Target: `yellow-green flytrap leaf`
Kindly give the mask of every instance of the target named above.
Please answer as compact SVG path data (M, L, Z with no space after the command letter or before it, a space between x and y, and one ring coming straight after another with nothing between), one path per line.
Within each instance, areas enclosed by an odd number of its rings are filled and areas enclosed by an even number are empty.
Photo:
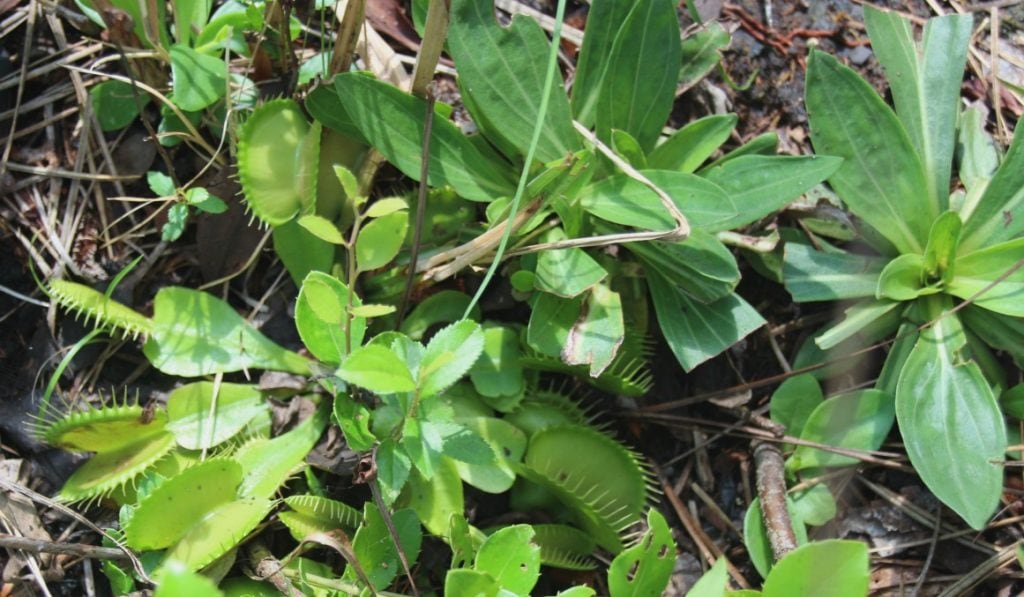
M291 510L283 511L278 514L279 519L284 523L296 540L300 541L311 534L319 532L327 532L340 528L350 531L359 525L362 517L360 511L342 502L319 496L309 495L293 495L284 500Z
M167 422L167 416L162 411L154 411L152 418L143 417L144 408L137 405L128 405L85 410L71 413L40 429L40 434L47 443L71 450L97 452L109 452L150 437L163 433Z
M173 435L165 431L125 445L113 450L99 453L79 468L65 483L58 497L64 501L82 501L106 494L122 486L133 479L153 465L170 451L175 444Z
M656 510L652 509L647 513L648 529L636 544L626 549L613 560L608 572L610 594L626 596L657 595L664 591L671 577L676 562L676 547L670 530L663 516Z
M242 466L243 476L237 495L244 497L270 498L288 477L302 467L306 456L320 438L329 418L328 405L324 403L318 407L314 415L308 418L290 431L273 439L259 439L251 441L237 450L232 458Z
M151 320L138 312L87 286L64 280L55 279L48 282L48 287L52 298L63 307L85 317L85 326L91 318L97 327L118 331L130 337L148 333L152 324Z
M167 561L178 560L190 570L198 570L211 563L243 539L257 526L274 506L273 500L248 497L220 504L194 523L175 545L166 552Z
M255 417L268 411L266 400L257 388L243 384L223 383L218 386L210 382L198 382L175 389L168 398L167 413L169 420L167 427L174 434L179 445L186 449L197 450L206 449L218 445L236 435Z
M293 218L314 195L310 192L315 173L309 171L300 158L304 157L304 144L311 128L297 103L291 100L279 100L266 103L255 110L239 131L238 146L238 173L248 205L259 219L270 226L281 225Z
M350 305L354 308L363 305L359 296L353 293L351 297L347 286L335 277L322 272L310 272L302 282L295 310L296 327L303 342L313 355L323 362L334 364L339 363L348 352L345 336L346 310ZM366 322L364 317L354 315L347 321L352 349L362 345L366 329Z

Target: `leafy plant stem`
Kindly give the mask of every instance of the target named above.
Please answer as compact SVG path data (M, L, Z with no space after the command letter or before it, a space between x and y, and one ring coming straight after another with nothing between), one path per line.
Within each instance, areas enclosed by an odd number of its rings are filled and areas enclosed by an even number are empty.
M786 503L785 462L781 452L776 445L768 442L754 441L753 452L757 474L756 484L762 516L775 560L779 561L788 553L797 548L797 541L792 522Z
M426 94L427 101L423 132L423 138L420 177L420 182L417 195L417 201L412 242L410 250L409 264L402 299L399 307L396 327L400 328L408 308L414 281L422 237L428 187L430 139L432 130L435 98L428 90ZM444 2L436 2L431 4L431 11L437 6Z
M543 90L531 141L511 205L509 219L509 223L518 212L544 126L556 72L558 53L564 19L566 0L559 0L556 13ZM484 293L499 266L512 232L512 226L507 226L498 247L497 252L480 286L468 305L463 317L468 317Z
M401 544L399 535L390 512L385 504L376 477L368 483L370 487L375 504L378 509L387 528L406 576L410 584L414 596L419 597L419 593L413 576L407 555ZM377 451L379 444L376 445L373 454L374 461L376 461Z
M349 240L345 247L346 251L347 271L347 277L346 282L349 289L347 296L347 303L345 311L344 327L346 354L350 354L352 350L351 329L352 318L351 309L353 305L353 299L355 292L355 282L358 274L355 247L356 242L363 218L362 214L359 213L358 206L352 208L356 211Z

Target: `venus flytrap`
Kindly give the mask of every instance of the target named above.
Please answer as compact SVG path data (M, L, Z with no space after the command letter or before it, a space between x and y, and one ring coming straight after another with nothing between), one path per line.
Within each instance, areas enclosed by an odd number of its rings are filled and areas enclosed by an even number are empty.
M864 11L868 30L891 87L895 112L860 77L828 55L813 51L808 62L807 101L812 140L817 151L845 158L828 182L860 222L860 233L874 253L862 255L840 250L820 252L799 244L787 245L784 270L786 286L797 301L856 299L845 319L817 338L820 348L829 349L871 325L883 324L883 333L898 334L877 386L895 400L895 415L912 463L930 489L974 528L983 528L999 499L1006 439L1003 418L995 398L1006 381L990 350L1005 349L1021 363L1020 346L1006 340L1024 329L1019 261L1022 255L1024 164L1020 129L1007 154L999 160L971 110L959 116L959 93L971 23L970 16L945 16L928 21L921 42L914 41L909 23L894 14L868 8ZM950 175L957 150L960 178L965 188L950 195Z

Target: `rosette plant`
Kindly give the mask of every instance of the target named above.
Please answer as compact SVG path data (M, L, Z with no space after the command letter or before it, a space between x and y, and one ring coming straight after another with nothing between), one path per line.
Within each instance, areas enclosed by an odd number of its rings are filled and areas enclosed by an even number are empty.
M915 40L910 23L895 14L865 7L865 20L873 48L890 84L895 110L861 77L825 53L813 51L808 62L806 100L813 144L818 153L845 158L843 164L827 181L858 221L860 236L870 251L841 250L827 245L788 244L783 275L788 290L797 301L855 300L842 321L815 339L821 349L832 348L869 327L896 335L877 384L895 400L894 410L909 458L929 489L974 528L983 528L999 501L1007 438L998 396L1007 383L992 349L1008 351L1019 367L1024 361L1024 271L1019 268L1024 252L1024 152L1020 126L1006 155L1001 158L974 110L961 111L959 93L972 26L970 15L951 15L929 20L920 41Z

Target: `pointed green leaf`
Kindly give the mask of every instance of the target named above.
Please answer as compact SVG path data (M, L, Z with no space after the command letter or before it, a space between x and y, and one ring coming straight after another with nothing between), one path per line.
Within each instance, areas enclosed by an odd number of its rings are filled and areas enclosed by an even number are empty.
M600 264L582 249L573 247L565 249L542 251L537 257L534 285L536 289L566 298L576 297L606 278L608 273ZM554 242L565 239L567 235L559 228L550 230L543 242Z
M647 159L648 168L658 170L674 170L691 173L697 170L729 137L736 125L738 117L734 114L724 114L707 116L694 121L679 129L651 151Z
M1009 149L1001 164L965 223L961 245L963 251L973 251L979 248L1007 241L1020 236L1024 231L1024 128L1018 125L1014 133L1014 137Z
M342 363L336 374L346 381L375 393L382 394L413 391L417 386L405 362L391 350L381 345L370 344L353 350Z
M519 360L521 355L519 334L509 327L498 326L484 328L484 345L483 352L470 371L470 377L474 387L487 404L504 412L511 411L522 398L525 388L523 368Z
M808 61L806 92L806 101L813 143L817 153L845 158L842 166L828 181L850 209L880 233L902 253L922 252L933 220L939 215L939 206L920 190L927 188L927 178L921 161L901 123L875 90L856 73L825 53L813 50Z
M597 217L617 224L652 230L670 230L675 227L674 222L655 192L643 184L624 174L617 174L601 181L584 191L581 197L581 206L588 212ZM716 231L739 215L739 209L728 194L715 184L699 176L683 172L664 170L646 170L641 173L667 194L686 217L693 228L708 231Z
M867 545L863 542L831 539L808 543L789 553L773 567L765 582L762 593L763 597L813 597L826 594L838 597L862 597L868 594L870 575L870 565Z
M901 302L886 300L868 300L857 303L845 310L845 318L828 329L815 339L817 346L824 350L828 350L853 337L869 329L874 324L894 318L900 317L901 310L896 308L901 306Z
M419 368L418 387L421 397L425 398L439 394L463 377L473 365L483 351L484 335L478 323L468 320L463 320L439 330L427 345Z
M833 397L821 403L809 416L803 428L800 439L826 445L860 451L871 451L879 448L891 429L895 416L892 396L877 390L863 390ZM854 457L801 445L796 450L787 462L787 470L794 472L809 468L846 466L858 464L860 460Z
M534 530L529 524L519 524L502 528L487 538L478 550L474 564L474 569L488 574L494 578L502 588L519 595L529 595L538 581L540 573L540 547L533 542Z
M587 18L586 32L578 57L572 91L572 108L577 120L586 126L592 127L596 119L597 106L606 70L618 32L633 6L632 2L616 0L606 0L593 3Z
M783 270L786 289L797 302L826 301L874 296L878 285L878 278L886 262L879 259L843 252L827 252L819 251L809 245L798 243L787 243L785 247L785 260Z
M397 498L408 480L412 465L410 458L400 446L393 440L389 438L382 441L376 452L377 477L384 499L387 503L393 503Z
M662 594L666 589L676 562L676 547L670 530L663 516L656 509L651 509L647 515L648 528L639 541L616 556L609 568L608 581L611 594L624 597L636 597Z
M770 405L770 419L784 426L787 435L799 438L810 415L824 400L821 388L817 380L811 374L802 374L786 379L771 396Z
M349 296L349 291L346 285L336 278L324 272L310 272L302 282L295 308L296 327L303 342L314 356L325 363L337 364L348 351L345 335L345 327L347 322L352 348L362 345L366 329L366 319L355 314L348 320L345 315L350 301L353 308L358 308L362 302L357 295Z
M949 293L964 299L972 299L974 305L1005 315L1024 318L1024 267L1021 267L1021 261L1024 257L1024 237L988 247L963 256L955 261L954 278L947 289ZM1016 270L1007 275L1014 267Z
M180 109L189 112L203 110L224 96L228 90L227 81L228 67L222 59L200 53L186 46L175 45L170 48L173 93L172 100Z
M878 278L878 284L875 295L879 299L888 299L896 301L908 301L923 295L933 294L941 289L934 287L930 287L923 285L926 279L924 258L918 254L904 254L890 261L883 269Z
M614 359L624 338L625 328L620 295L602 283L592 288L582 305L581 315L570 330L561 354L564 362L571 365L588 365L591 377L599 377Z
M405 239L408 226L409 214L405 211L398 211L375 219L366 224L359 232L355 245L356 259L360 271L365 272L385 266L396 257Z
M688 597L724 597L728 584L728 569L726 566L726 559L723 557L717 560L710 570L707 571L691 588L686 595Z
M695 229L686 240L673 242L628 243L627 248L641 258L646 269L656 271L665 279L671 281L674 288L701 302L711 303L730 294L739 282L740 274L734 255L714 235Z
M342 245L346 243L345 238L335 225L325 218L317 215L307 215L298 218L298 224L318 238L326 242L336 245Z
M406 200L400 197L389 197L380 199L371 204L364 215L369 218L376 218L385 216L398 211L407 210L408 206Z

